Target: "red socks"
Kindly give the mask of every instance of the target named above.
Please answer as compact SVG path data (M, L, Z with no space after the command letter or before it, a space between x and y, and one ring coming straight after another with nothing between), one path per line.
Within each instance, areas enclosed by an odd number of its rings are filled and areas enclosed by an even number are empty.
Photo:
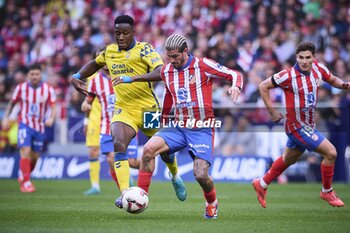
M31 168L31 160L27 158L20 158L20 161L19 166L21 171L23 175L23 182L25 182L30 180Z
M271 167L268 171L263 178L264 182L268 185L277 177L290 166L283 161L283 159L281 155L277 160L274 161Z
M207 203L213 203L216 199L216 191L214 187L212 190L213 191L207 192L209 193L206 193L203 191L205 199L206 199Z
M138 187L142 188L142 189L148 193L148 190L150 185L153 172L139 171L138 182Z
M324 189L331 189L332 187L332 181L334 173L334 164L332 165L324 165L322 162L321 164L321 168L322 184Z

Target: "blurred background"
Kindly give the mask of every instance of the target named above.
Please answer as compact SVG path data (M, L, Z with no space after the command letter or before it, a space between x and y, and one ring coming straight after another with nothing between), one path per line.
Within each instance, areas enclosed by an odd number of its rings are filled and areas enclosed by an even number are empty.
M215 80L213 84L213 100L216 116L223 121L223 127L216 132L214 160L210 176L219 181L230 181L245 182L263 174L275 158L282 154L287 139L284 133L283 124L272 124L259 95L258 88L259 83L276 72L295 63L295 48L300 41L312 41L317 47L317 60L327 66L333 74L346 81L350 81L350 5L348 0L203 0L148 0L144 1L130 0L70 0L66 1L26 0L1 0L0 8L0 119L16 85L24 81L27 67L34 63L41 63L44 79L56 89L58 114L54 127L46 129L45 151L33 174L37 178L88 178L88 151L85 145L85 136L83 132L83 114L80 109L83 98L70 84L70 76L79 70L84 64L92 59L96 50L114 41L113 32L113 23L116 16L126 14L133 16L136 22L136 40L150 42L167 63L163 45L168 35L175 33L182 34L188 38L191 53L200 57L208 57L228 67L241 71L244 76L244 87L238 104L233 105L227 93L230 84L221 80ZM321 83L318 98L317 127L336 147L338 152L334 180L341 182L349 182L350 140L350 94L333 88L325 83ZM18 161L16 111L12 115L13 122L10 130L0 130L0 178L13 178L17 176ZM321 159L317 154L306 152L300 161L287 170L277 182L300 181L312 182L320 181L319 167ZM184 179L189 181L193 180L191 160L185 152L180 152L178 158ZM270 93L276 106L283 106L284 100L283 93L279 88ZM166 170L162 163L158 163L158 169L155 173L155 179L167 179ZM155 83L155 90L161 100L163 95L163 87L161 83ZM140 134L140 152L147 138ZM108 171L105 158L101 158L104 170ZM86 169L77 170L78 165Z

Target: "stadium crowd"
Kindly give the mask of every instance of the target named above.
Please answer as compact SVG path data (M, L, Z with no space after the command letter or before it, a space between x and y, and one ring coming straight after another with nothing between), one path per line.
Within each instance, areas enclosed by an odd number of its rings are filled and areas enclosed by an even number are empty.
M134 17L137 26L135 34L138 41L149 41L167 62L163 45L169 34L178 33L184 35L193 43L189 45L195 56L205 56L213 59L228 67L242 71L245 79L245 85L239 103L252 103L253 109L245 111L238 111L230 108L232 104L227 93L228 83L220 81L214 83L213 101L224 121L225 131L247 131L246 143L252 143L249 136L249 125L269 121L269 116L255 107L263 107L259 94L258 85L263 80L284 67L293 65L296 45L302 41L309 41L317 45L317 60L328 67L333 74L350 82L350 69L347 65L350 61L350 3L346 0L183 0L149 0L145 1L129 0L110 1L106 0L77 0L57 1L53 0L25 1L8 0L0 2L0 106L8 102L17 83L24 82L26 69L31 64L40 63L43 71L43 79L55 88L58 98L58 118L65 119L70 115L79 114L83 99L72 87L69 81L71 77L82 65L91 60L95 51L114 41L113 34L113 19L120 14L128 14ZM343 103L349 106L350 96L322 83L319 94L320 102L336 108L331 115L328 111L320 112L321 119L326 120L338 114L337 108ZM228 148L223 145L223 154L252 153L241 151L252 146ZM282 91L276 89L272 95L275 102L283 102ZM156 88L157 94L161 97L163 93L163 88L160 83ZM4 137L0 149L7 143ZM242 112L245 116L241 119Z

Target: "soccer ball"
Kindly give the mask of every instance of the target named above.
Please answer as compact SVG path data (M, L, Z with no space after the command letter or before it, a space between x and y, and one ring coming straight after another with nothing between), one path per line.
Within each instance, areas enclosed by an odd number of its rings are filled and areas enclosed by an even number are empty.
M138 214L143 212L148 206L149 201L148 194L144 190L139 187L129 187L123 194L122 199L122 203L123 209L130 213L134 214Z

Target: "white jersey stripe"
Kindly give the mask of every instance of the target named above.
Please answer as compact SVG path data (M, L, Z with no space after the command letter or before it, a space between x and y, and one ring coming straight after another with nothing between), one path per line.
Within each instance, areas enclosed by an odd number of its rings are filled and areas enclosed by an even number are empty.
M203 88L196 88L197 93L198 105L200 115L200 119L202 120L206 118L204 104L202 89ZM202 81L201 72L200 74L199 60L198 58L194 58L196 59L194 64L196 80L196 85L201 85Z
M174 89L177 94L180 87L179 86L179 79L178 72L175 68L174 71ZM183 112L181 108L177 108L179 116L179 120L184 120ZM177 98L175 104L181 103L181 101ZM177 96L178 98L178 95L176 95Z
M301 89L302 87L304 91L304 97L303 97L305 102L305 106L308 107L308 92L309 94L308 87L306 77L304 74L301 74L302 85ZM305 121L308 122L310 121L310 116L309 111L305 111Z
M295 94L294 98L295 106L296 111L295 112L297 121L300 122L301 122L300 109L300 103L299 88L297 83L296 74L294 68L293 70L292 68L291 73L292 78L293 76L292 83L293 90Z
M190 81L189 83L190 76L188 67L187 66L184 70L184 86L186 90L190 90ZM193 106L190 106L186 109L188 109L188 117L192 118L190 119L194 119L194 117ZM187 100L186 101L186 102L190 102L192 101L192 97L190 91L189 91Z

